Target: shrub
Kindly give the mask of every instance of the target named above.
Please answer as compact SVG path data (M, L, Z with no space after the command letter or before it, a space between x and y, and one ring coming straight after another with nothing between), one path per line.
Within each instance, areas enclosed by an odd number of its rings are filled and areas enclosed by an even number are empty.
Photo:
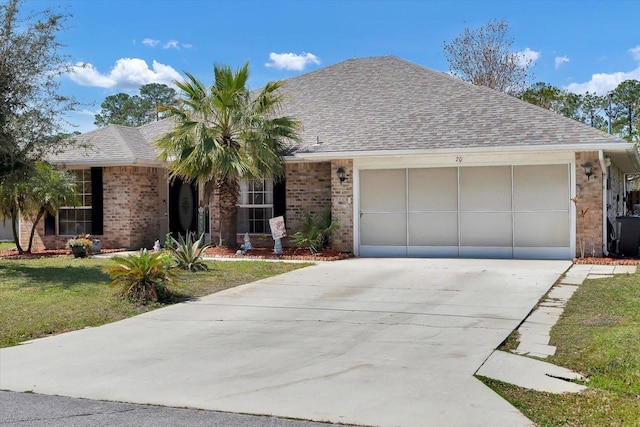
M328 208L313 217L309 212L304 212L305 219L301 230L292 235L293 242L299 247L307 247L311 253L315 253L322 249L328 244L330 233L339 227L338 221L331 218L331 210Z
M112 278L111 287L120 287L117 293L132 300L144 303L165 300L169 295L168 285L172 282L176 274L170 255L162 252L151 253L144 249L137 254L132 254L125 257L117 256L112 257L113 264L107 266L103 269Z
M70 249L74 247L84 247L88 251L92 251L93 247L93 243L89 235L79 235L69 239L66 243L66 248Z
M190 271L196 271L207 270L208 268L203 259L202 254L210 245L204 243L204 234L201 235L199 239L193 241L190 233L187 233L185 237L179 235L177 240L171 237L172 243L170 249L173 255L177 268Z

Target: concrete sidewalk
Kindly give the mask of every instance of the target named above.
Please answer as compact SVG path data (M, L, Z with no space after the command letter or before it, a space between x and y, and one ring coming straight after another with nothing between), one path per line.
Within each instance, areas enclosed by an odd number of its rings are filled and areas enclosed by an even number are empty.
M596 279L610 277L615 274L631 274L636 272L636 266L598 265L578 264L572 266L553 287L539 305L523 322L517 330L519 334L519 345L513 354L495 350L476 374L530 389L553 393L581 392L588 387L571 382L573 380L584 380L584 376L561 367L525 356L532 356L543 359L555 354L556 347L549 345L551 328L558 322L568 301L581 284L588 278Z
M393 259L354 259L312 266L111 324L34 341L20 346L0 349L0 389L95 399L205 409L377 426L532 426L531 421L472 376L499 344L506 338L571 264L565 261Z

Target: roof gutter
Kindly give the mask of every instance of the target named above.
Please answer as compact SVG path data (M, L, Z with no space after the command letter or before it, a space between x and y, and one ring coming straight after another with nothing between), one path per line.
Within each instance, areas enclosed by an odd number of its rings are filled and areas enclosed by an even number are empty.
M101 167L119 167L123 166L146 167L166 167L166 163L161 161L143 161L133 160L105 161L96 160L92 161L58 161L50 161L54 165L61 166L64 168Z
M598 156L602 173L602 238L603 246L602 244L603 252L604 256L609 256L608 249L608 228L607 197L607 183L610 178L608 174L608 166L604 156L603 150L598 150Z
M443 148L411 150L385 150L363 151L320 152L308 153L296 153L290 156L284 157L288 161L310 161L333 160L351 158L392 157L398 157L422 155L472 153L511 152L520 153L565 151L563 152L592 151L625 152L634 153L637 158L637 152L634 144L623 142L618 143L604 143L570 144L515 146L479 147L459 148Z

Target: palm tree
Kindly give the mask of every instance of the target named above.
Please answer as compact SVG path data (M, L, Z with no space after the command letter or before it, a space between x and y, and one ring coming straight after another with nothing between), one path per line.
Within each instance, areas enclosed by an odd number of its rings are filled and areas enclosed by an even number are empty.
M169 106L164 109L176 122L173 130L155 144L160 150L159 158L169 162L170 177L179 177L186 180L195 180L203 186L208 199L214 189L219 193L220 229L219 245L233 248L237 246L236 237L237 203L239 196L239 178L255 179L284 176L284 155L289 149L289 143L298 140L299 122L290 117L278 116L279 109L283 100L282 81L270 82L257 94L251 93L247 85L249 76L248 63L233 72L229 66L214 66L215 82L209 89L190 73L185 73L187 77L184 81L175 83L182 92L177 106Z
M76 180L74 176L65 171L56 170L48 164L41 162L35 162L26 174L18 179L7 179L0 186L0 218L11 219L14 241L20 254L25 252L19 242L18 227L18 216L22 215L24 219L33 220L26 253L31 253L34 234L38 223L46 213L53 215L63 206L76 205Z

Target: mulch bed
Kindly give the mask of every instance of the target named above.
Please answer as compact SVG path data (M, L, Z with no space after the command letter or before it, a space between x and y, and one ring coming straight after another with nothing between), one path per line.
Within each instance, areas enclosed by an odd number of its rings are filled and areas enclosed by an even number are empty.
M209 257L220 258L257 259L301 260L306 261L332 261L341 260L353 257L352 253L341 252L330 249L325 249L317 253L313 254L306 248L294 248L284 247L282 256L274 254L273 248L253 248L244 255L236 255L237 250L215 247L205 249L205 255Z
M573 261L576 264L584 264L607 265L640 265L640 259L636 258L625 258L603 257L585 257L583 258L574 258Z
M205 256L209 257L220 258L259 259L292 260L315 261L332 261L346 259L354 256L350 253L346 253L328 249L323 250L315 254L311 254L308 249L298 248L283 248L283 255L277 255L273 253L273 248L254 248L245 255L236 255L236 250L214 247L205 250ZM7 259L25 259L49 257L57 257L70 256L71 252L67 249L59 249L55 250L45 250L35 251L31 253L20 254L15 250L4 251L0 252L0 258ZM127 249L102 249L100 253L109 253L125 251Z
M352 253L341 252L329 249L325 249L315 254L310 253L306 248L294 248L284 247L282 255L277 255L273 253L273 248L254 248L245 255L236 255L236 250L216 247L211 247L204 252L207 257L222 258L255 259L305 260L306 261L333 261L347 259L353 257ZM53 257L70 256L71 252L67 249L59 249L55 250L45 250L37 251L27 254L19 254L16 250L0 251L0 258L7 259L24 259L48 257ZM586 257L582 258L574 258L573 263L578 264L613 265L640 265L640 258L591 257ZM101 253L109 253L125 251L127 249L102 249Z
M34 251L30 253L19 254L17 250L13 249L8 251L0 251L0 258L5 259L31 259L35 258L56 257L62 257L71 255L71 251L67 249L44 250ZM121 252L127 249L102 249L100 253L108 253Z

